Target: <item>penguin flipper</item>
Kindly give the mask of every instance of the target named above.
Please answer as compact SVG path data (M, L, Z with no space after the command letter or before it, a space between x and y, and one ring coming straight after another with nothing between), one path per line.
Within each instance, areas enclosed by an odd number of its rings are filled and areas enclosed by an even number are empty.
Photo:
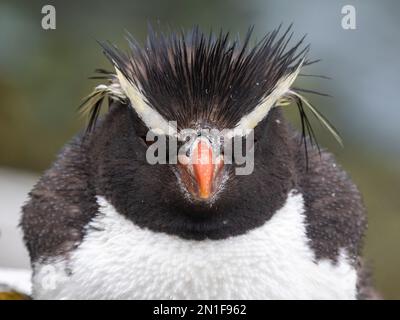
M97 206L94 191L90 184L88 162L85 156L84 147L84 139L78 136L65 146L52 166L41 178L29 194L30 199L22 209L23 213L21 223L24 235L24 240L29 252L32 263L40 259L64 255L77 246L83 238L85 230L85 226L91 219L97 211Z

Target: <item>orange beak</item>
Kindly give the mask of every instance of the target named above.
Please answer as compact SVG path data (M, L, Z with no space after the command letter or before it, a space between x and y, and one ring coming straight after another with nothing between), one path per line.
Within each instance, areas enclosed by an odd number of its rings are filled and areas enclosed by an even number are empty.
M213 153L214 153L212 145L206 140L201 138L195 141L189 157L184 155L180 158L178 157L181 181L183 182L186 188L195 198L199 198L202 200L206 200L210 199L215 191L217 190L219 181L219 175L224 163L222 154L215 158Z
M213 163L213 151L210 145L205 142L200 140L195 147L193 151L193 169L194 175L198 185L199 197L203 199L208 199L212 192L212 188L214 176L214 171L215 166Z

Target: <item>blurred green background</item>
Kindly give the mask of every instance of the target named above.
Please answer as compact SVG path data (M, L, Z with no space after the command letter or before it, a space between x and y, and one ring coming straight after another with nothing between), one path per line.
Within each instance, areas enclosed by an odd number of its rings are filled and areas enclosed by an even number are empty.
M125 48L124 30L128 30L141 42L145 37L148 21L159 25L159 30L169 26L173 28L188 27L198 23L204 30L223 28L243 35L250 25L255 25L255 35L259 38L282 22L286 26L293 22L298 39L307 32L307 39L311 44L311 58L322 58L321 62L308 68L307 73L322 74L332 77L332 80L301 78L297 86L331 93L333 98L309 97L340 131L346 145L342 149L322 130L316 127L320 143L334 153L343 167L347 169L363 193L369 217L369 227L366 237L365 254L373 268L376 286L385 298L400 298L400 162L400 108L397 101L400 69L399 59L400 41L398 34L400 27L400 1L267 1L256 0L210 1L161 1L8 1L0 0L0 167L37 174L49 167L59 149L78 131L85 125L85 120L79 117L76 110L82 98L90 92L96 82L87 78L98 67L111 69L95 40L109 40ZM356 7L357 30L344 30L341 26L341 9L346 3ZM41 25L41 7L50 3L56 7L56 30L42 30ZM0 184L4 189L0 194L0 203L11 201L4 194L11 176L6 177L0 173ZM295 111L289 109L288 114L294 125L299 125ZM1 255L0 265L6 265L10 256ZM8 239L7 248L13 245ZM0 207L0 215L6 215Z

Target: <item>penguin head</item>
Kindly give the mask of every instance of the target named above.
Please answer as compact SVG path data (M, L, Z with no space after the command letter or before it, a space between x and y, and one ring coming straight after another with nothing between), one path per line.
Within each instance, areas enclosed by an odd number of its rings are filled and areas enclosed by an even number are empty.
M311 63L306 58L308 47L302 47L303 39L288 49L290 26L281 36L279 28L268 34L253 47L249 46L252 30L249 30L242 44L237 40L231 40L228 33L204 35L197 27L187 33L164 35L151 30L144 46L140 46L132 37L128 35L129 51L124 52L109 44L102 44L103 50L115 68L115 72L100 71L107 84L98 85L83 106L91 112L87 135L94 180L99 193L109 199L119 212L139 225L156 231L169 233L192 239L218 239L242 233L265 222L282 206L293 184L294 163L290 135L280 108L292 102L298 106L304 129L312 132L303 108L310 103L292 86L302 67ZM99 124L95 125L104 97L110 100L110 110ZM313 108L318 118L319 113Z

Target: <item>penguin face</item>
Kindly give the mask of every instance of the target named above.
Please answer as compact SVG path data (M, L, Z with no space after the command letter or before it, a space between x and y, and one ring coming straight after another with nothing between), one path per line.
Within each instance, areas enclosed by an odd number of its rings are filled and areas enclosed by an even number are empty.
M293 162L287 129L278 107L303 96L290 88L302 66L308 63L305 58L308 49L298 50L303 40L287 50L289 28L280 38L278 29L269 34L252 49L248 48L251 29L242 45L237 41L230 42L227 34L205 36L196 27L188 34L164 36L151 31L144 49L129 37L130 52L125 53L112 46L102 45L105 53L115 67L115 73L103 73L110 84L98 86L88 100L94 100L89 128L96 121L102 99L107 95L112 103L104 122L91 133L91 153L99 193L111 201L118 211L139 225L156 231L169 233L192 239L221 238L243 233L264 223L284 202L289 191L293 186L292 172ZM249 144L254 153L249 174L237 175L238 163L227 160L226 149L221 149L225 141L236 140L243 144L251 132ZM153 163L148 157L160 140L164 141L166 163ZM302 101L297 100L302 121L305 116ZM188 141L184 133L188 130L194 133ZM225 133L219 136L209 134L212 130ZM149 131L154 139L149 140Z
M145 126L132 109L120 104L114 104L105 118L90 136L90 158L93 162L94 178L98 194L107 198L114 206L118 212L140 226L154 231L177 235L183 238L201 240L206 238L219 239L240 234L261 225L267 220L284 204L287 194L292 188L292 170L293 164L290 146L287 140L287 130L279 109L272 110L262 125L256 131L254 172L249 175L235 175L235 165L222 164L212 177L211 188L220 188L210 190L211 197L206 199L200 195L202 181L196 177L196 169L189 169L180 163L174 164L149 164L146 158L146 152L151 145L145 140L142 132L146 130ZM198 149L204 143L208 149L209 145L202 139L196 141Z

